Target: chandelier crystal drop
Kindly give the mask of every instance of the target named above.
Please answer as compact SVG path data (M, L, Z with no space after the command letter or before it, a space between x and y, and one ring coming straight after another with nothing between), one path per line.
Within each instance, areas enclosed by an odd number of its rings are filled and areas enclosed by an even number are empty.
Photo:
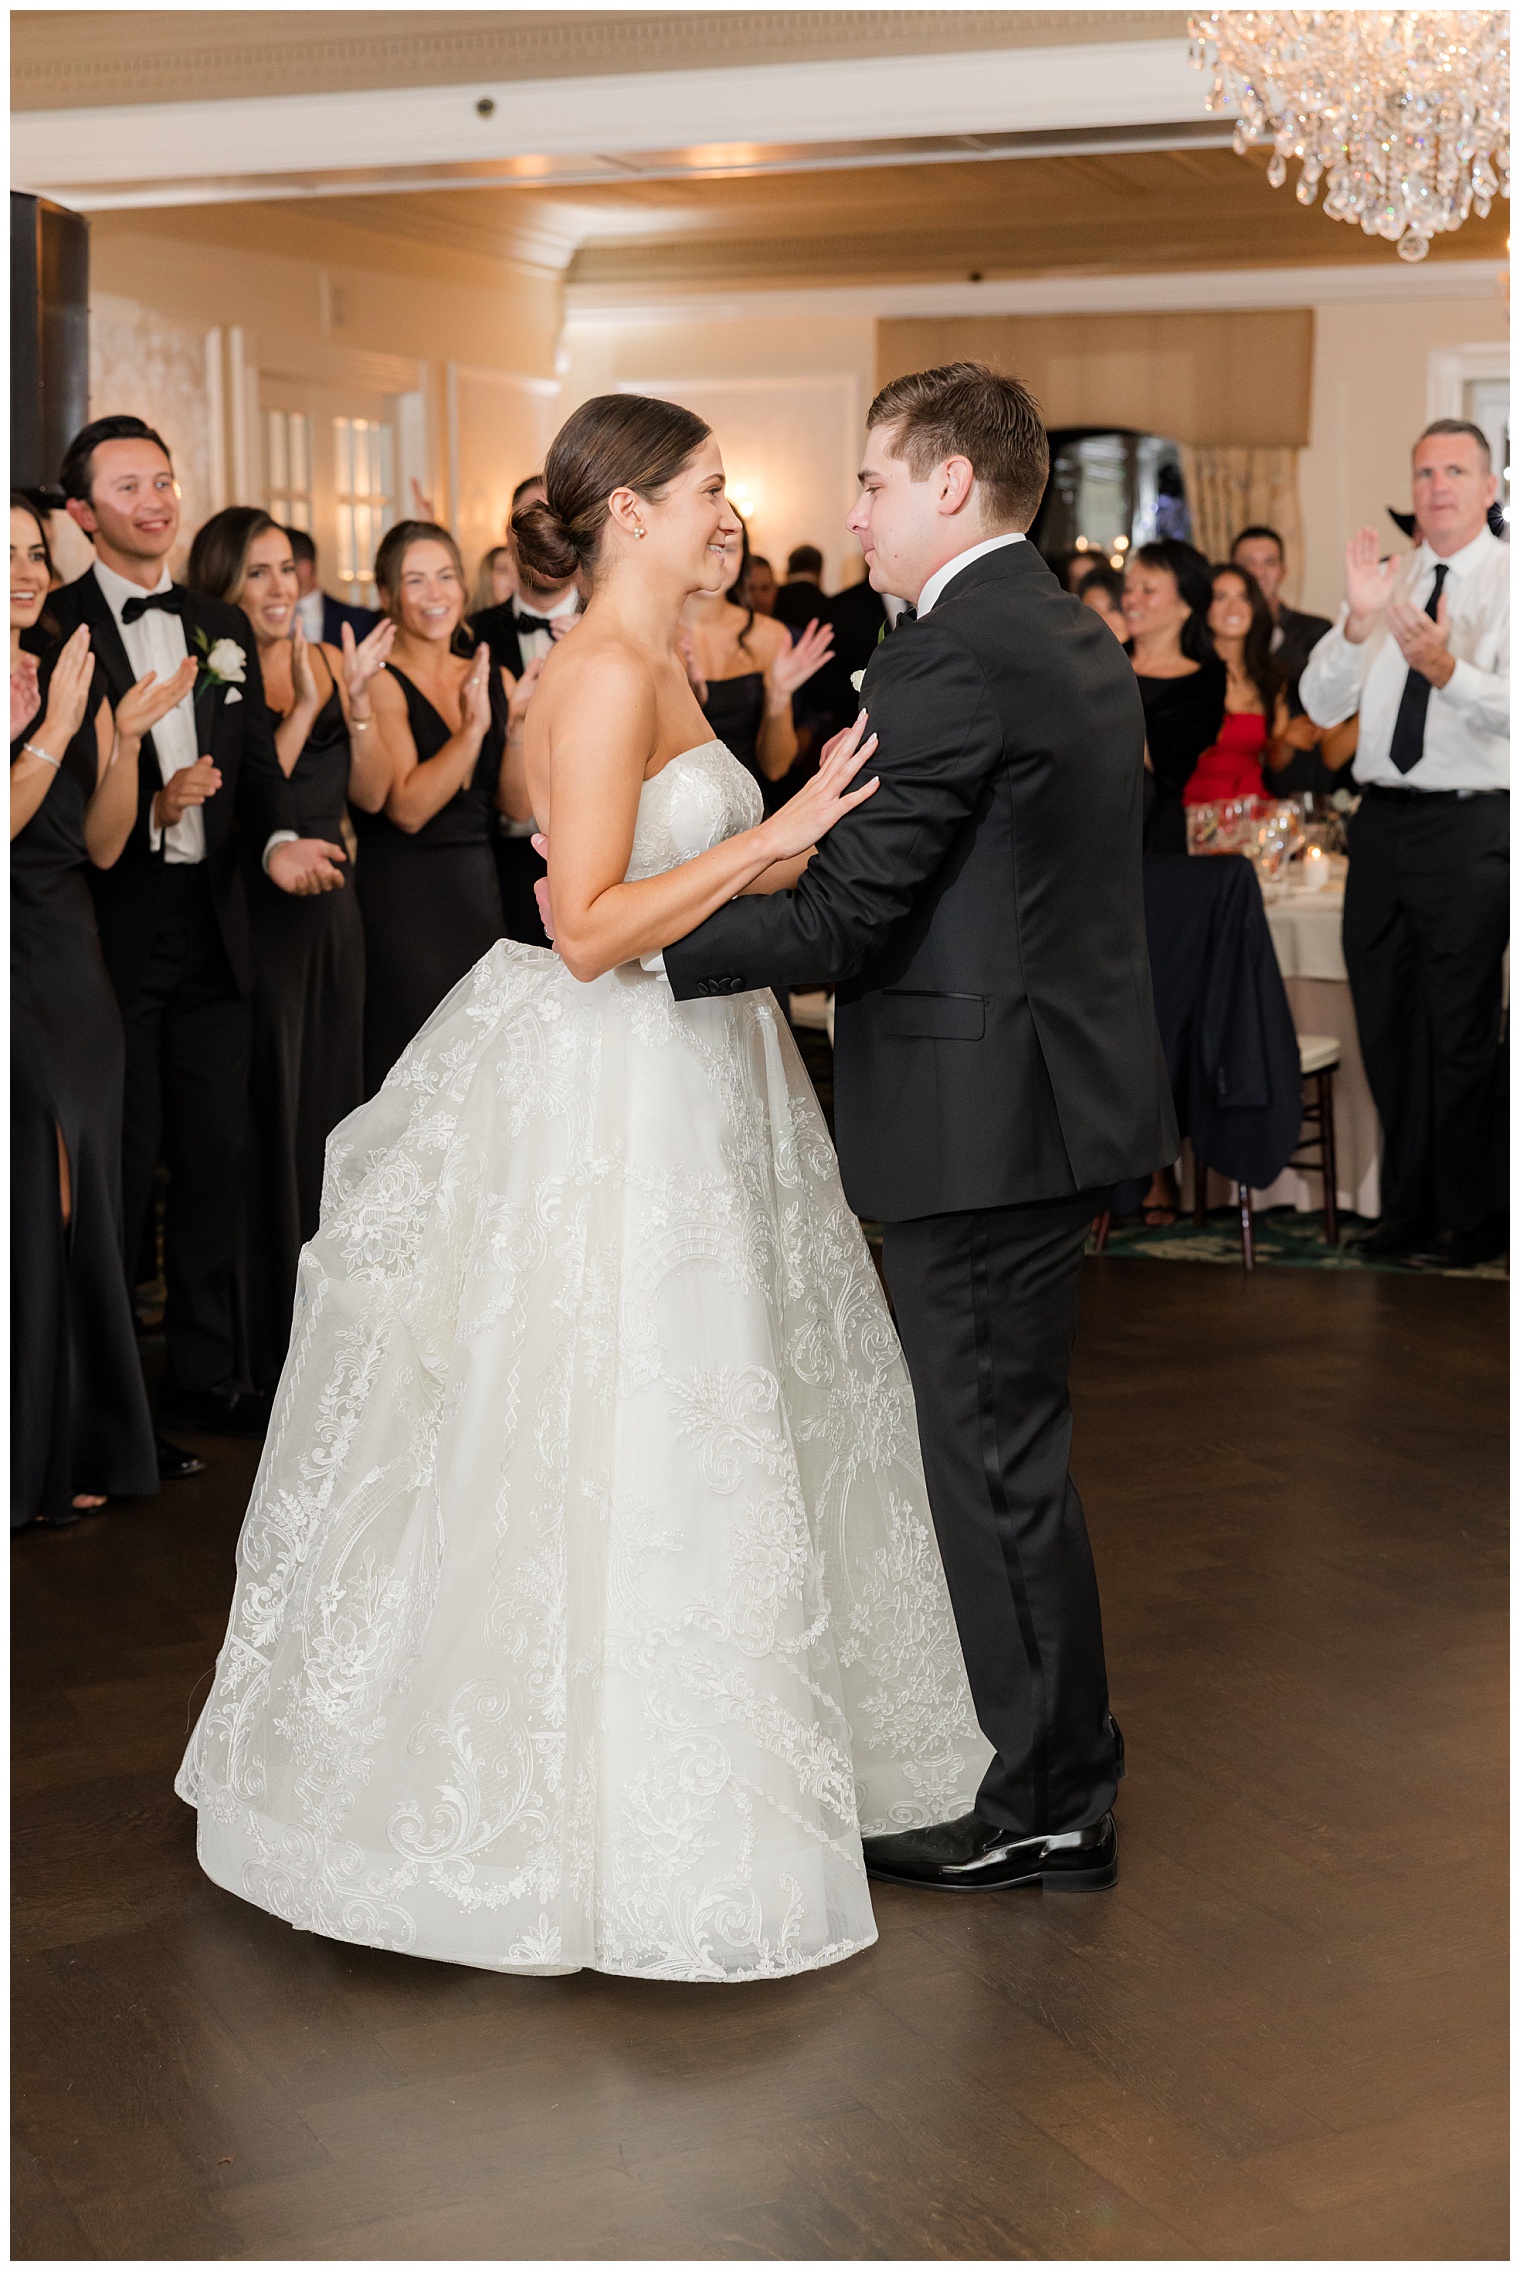
M1208 109L1238 108L1234 149L1271 144L1268 182L1282 186L1290 157L1301 162L1296 197L1307 207L1323 185L1325 214L1394 242L1405 261L1424 259L1436 232L1458 230L1472 209L1486 217L1496 195L1509 196L1509 15L1493 11L1346 10L1266 12L1217 8L1189 16L1193 63L1214 73Z

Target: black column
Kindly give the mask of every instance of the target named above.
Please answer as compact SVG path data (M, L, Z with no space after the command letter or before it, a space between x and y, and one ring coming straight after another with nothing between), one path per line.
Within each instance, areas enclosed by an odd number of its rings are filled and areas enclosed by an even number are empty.
M11 473L13 487L50 489L56 482L64 448L88 418L88 324L89 224L85 217L25 193L11 192L11 332L12 336Z

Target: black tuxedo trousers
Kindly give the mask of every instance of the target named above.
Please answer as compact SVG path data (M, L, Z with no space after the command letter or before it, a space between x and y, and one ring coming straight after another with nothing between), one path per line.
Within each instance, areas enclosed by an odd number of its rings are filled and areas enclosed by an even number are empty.
M174 1389L199 1390L226 1386L242 1373L237 1324L236 1271L243 1208L251 1009L235 979L221 938L205 863L163 868L159 912L148 955L119 997L126 1045L125 1108L123 1122L123 1196L129 1270L149 1229L155 1172L161 1159L168 1171L164 1242L166 1296L164 1383Z
M883 1263L914 1392L930 1504L979 1723L997 1752L978 1793L977 1812L1020 1835L1074 1830L1101 1821L1117 1788L1116 1742L1110 1717L1098 1590L1081 1503L1069 1472L1072 1417L1067 1385L1083 1245L1109 1194L1098 1190L1056 1201L924 1217L885 1226Z
M193 591L184 595L187 650L193 653L228 639L242 650L246 675L241 687L203 688L194 705L200 748L215 759L224 784L202 808L207 856L197 864L172 864L151 842L151 807L162 774L151 736L141 746L138 820L116 865L90 873L104 958L121 1011L127 1049L122 1168L128 1267L137 1262L149 1220L154 1173L161 1160L170 1171L165 1226L165 1385L196 1390L239 1383L243 1371L235 1267L243 1196L253 952L242 868L276 830L302 831L294 793L278 762L251 626L239 610ZM133 669L113 616L93 573L53 595L51 610L63 637L85 622L109 699L117 704L133 682Z

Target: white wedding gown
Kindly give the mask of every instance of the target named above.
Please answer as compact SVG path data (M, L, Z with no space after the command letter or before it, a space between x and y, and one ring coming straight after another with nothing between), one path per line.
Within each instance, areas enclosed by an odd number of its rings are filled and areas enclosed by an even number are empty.
M497 1971L738 1982L787 1975L843 1959L876 1939L859 1835L966 1812L991 1753L975 1722L926 1500L910 1389L880 1289L807 1077L770 993L676 1004L666 981L631 963L583 985L548 951L503 941L445 998L383 1086L330 1137L320 1230L302 1257L291 1344L238 1552L235 1599L214 1682L175 1786L198 1811L200 1862L215 1882L305 1931ZM642 789L630 879L659 873L761 817L755 783L719 742L678 757Z

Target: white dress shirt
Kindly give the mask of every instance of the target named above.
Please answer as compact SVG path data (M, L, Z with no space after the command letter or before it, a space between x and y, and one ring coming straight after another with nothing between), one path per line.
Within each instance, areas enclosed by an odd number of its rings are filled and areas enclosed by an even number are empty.
M178 670L188 654L183 618L160 609L150 609L129 625L122 620L127 601L144 596L143 587L128 581L97 559L92 572L116 622L135 680L154 670L161 684ZM162 781L166 785L174 773L196 764L199 754L192 691L153 728L152 737ZM162 846L166 865L198 864L206 858L205 822L201 807L192 807L166 832L150 818L150 846L155 852ZM173 588L167 566L153 590L160 593Z
M1300 698L1314 723L1331 727L1360 712L1359 739L1352 775L1357 782L1432 791L1506 791L1509 785L1509 547L1486 530L1448 560L1443 594L1449 613L1448 647L1456 666L1445 688L1431 687L1421 760L1405 775L1392 763L1388 752L1409 668L1382 612L1366 640L1354 645L1343 636L1348 607L1343 603L1337 623L1315 646L1300 680ZM1393 595L1423 611L1433 589L1438 556L1424 542L1400 567Z
M520 593L513 603L513 619L516 626L522 613L533 615L545 622L569 625L580 611L581 603L579 588L573 583L551 607L539 607L530 595ZM555 633L542 630L525 630L518 627L518 642L524 666L547 655L555 642Z
M321 587L314 587L311 591L301 596L297 602L296 613L300 621L305 639L311 644L321 644L323 640L325 613L325 595Z
M920 594L916 609L917 619L922 620L929 614L950 581L975 561L1001 548L1025 541L1023 532L1008 532L986 540L966 550L940 568L927 580Z

